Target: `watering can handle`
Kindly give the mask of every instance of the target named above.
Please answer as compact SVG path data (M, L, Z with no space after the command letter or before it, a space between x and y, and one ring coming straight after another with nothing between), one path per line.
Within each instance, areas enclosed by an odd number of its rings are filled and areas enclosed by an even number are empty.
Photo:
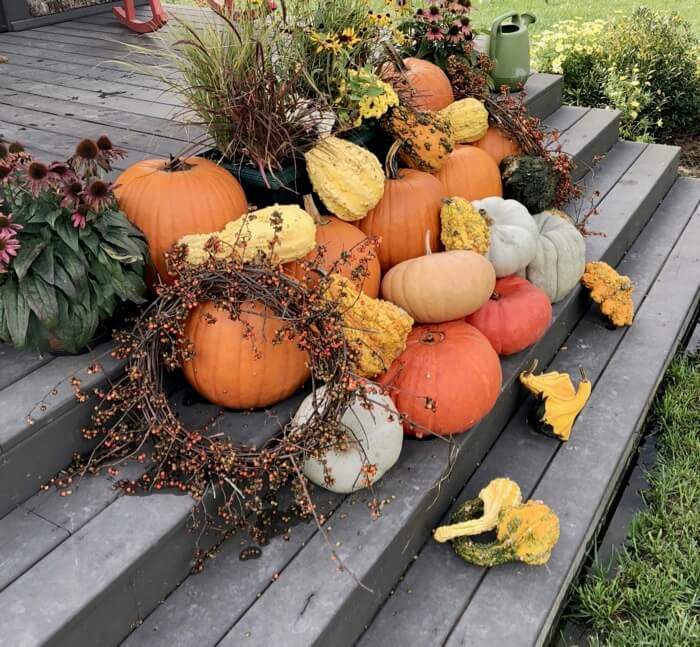
M508 12L494 19L491 27L489 49L489 56L492 60L496 60L496 47L498 30L504 21L510 18L517 19L512 22L518 23L522 22L526 25L536 22L536 17L528 13Z

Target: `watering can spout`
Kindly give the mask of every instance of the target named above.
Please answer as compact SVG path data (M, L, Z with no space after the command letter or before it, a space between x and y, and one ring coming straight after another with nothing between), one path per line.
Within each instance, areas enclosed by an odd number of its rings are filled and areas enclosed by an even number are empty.
M529 42L528 26L536 21L535 16L528 13L508 12L495 19L491 27L489 46L489 56L492 60L494 66L491 74L496 86L506 85L512 90L517 90L521 84L526 81L530 73Z

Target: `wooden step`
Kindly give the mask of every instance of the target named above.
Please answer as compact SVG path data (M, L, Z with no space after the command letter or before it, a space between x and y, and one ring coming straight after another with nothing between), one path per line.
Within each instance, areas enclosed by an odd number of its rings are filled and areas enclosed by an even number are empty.
M263 557L255 563L239 562L240 546L236 539L225 545L212 567L200 575L190 577L128 639L125 645L216 644L225 636L224 644L240 644L249 632L251 644L266 643L279 639L290 645L325 644L351 644L386 595L466 478L494 441L520 401L521 391L515 384L516 375L536 355L551 358L588 305L578 292L556 308L557 317L547 336L534 350L504 360L504 391L492 416L466 435L455 438L452 476L443 482L450 448L440 441L407 441L399 465L383 479L377 495L389 501L379 521L370 520L363 495L348 496L340 505L329 523L330 539L353 572L374 592L370 594L345 573L335 573L324 538L311 525L294 528L289 543L278 537L263 552ZM677 149L622 143L614 148L599 169L600 213L596 222L601 228L605 220L607 235L590 238L591 257L605 257L616 262L627 248L617 240L634 240L673 181ZM627 189L624 207L618 185L645 187L631 194ZM274 607L276 623L266 621ZM196 621L203 613L207 618L206 624ZM334 501L323 501L330 507L337 505ZM326 642L332 633L335 642Z
M429 539L359 641L360 647L390 644L435 645L526 645L545 644L571 580L581 564L588 543L614 490L633 447L658 383L697 304L700 275L697 250L700 233L700 180L679 179L618 268L636 282L635 301L638 312L633 328L611 331L595 306L583 317L549 368L574 374L581 365L594 384L593 396L575 426L571 440L565 444L532 432L524 421L530 402L523 403L440 523L447 523L454 509L463 501L477 496L480 489L493 478L507 476L520 483L525 498L541 498L560 515L563 533L550 563L541 569L510 565L489 570L466 565L448 548ZM680 275L684 276L683 286L673 287Z

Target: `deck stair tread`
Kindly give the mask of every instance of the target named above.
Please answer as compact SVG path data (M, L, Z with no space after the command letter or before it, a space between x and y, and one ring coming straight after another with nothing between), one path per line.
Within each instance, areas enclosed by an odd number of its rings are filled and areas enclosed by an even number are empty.
M637 328L648 328L646 317L656 318L661 290L668 289L666 281L679 269L675 254L684 252L700 221L700 180L679 179L638 239L619 265L617 270L632 277L636 286L634 298L638 314L632 329L611 330L594 306L574 330L548 369L576 373L580 365L594 384L594 395L576 424L570 441L566 444L531 431L525 421L529 402L521 406L440 523L448 523L454 509L465 500L476 497L480 489L493 478L508 476L520 484L525 498L540 497L562 515L562 529L580 521L578 511L583 499L582 493L597 484L610 482L610 474L584 463L588 459L596 463L608 452L603 444L594 449L587 443L600 423L604 434L634 436L636 425L620 429L621 420L609 418L606 423L591 420L592 413L610 411L610 417L619 415L610 409L610 398L618 398L620 408L634 406L628 395L630 387L646 397L636 414L642 420L656 384L629 384L629 374L622 359L626 353L639 353L641 339L630 334ZM570 537L565 530L552 562L542 570L510 565L491 571L466 565L451 551L429 539L402 577L358 644L363 647L385 644L401 644L410 638L414 645L457 644L470 638L472 644L535 645L534 632L525 633L528 622L524 617L543 607L542 600L530 592L529 584L537 580L546 588L554 588L553 569ZM488 577L499 584L498 596L490 598L490 614L499 615L510 630L516 626L524 632L518 637L473 633L468 625L484 607L485 597L494 588L480 590ZM548 474L558 456L578 457L578 463L568 465L568 480L558 482L559 494L538 495L536 489L548 481ZM652 369L661 372L680 333L657 329L655 339L643 343L664 346L668 356ZM693 308L693 299L685 294L676 307L686 307L682 312L675 311L679 325ZM518 579L528 586L528 593L518 602L514 597L525 592ZM574 572L582 556L572 562ZM419 615L414 612L419 599L421 611ZM561 504L568 498L570 510Z
M193 505L189 499L172 495L159 496L121 499L103 482L104 490L92 485L86 494L80 486L72 497L60 497L54 492L39 493L26 502L22 509L46 522L31 547L36 563L32 568L29 557L15 567L15 580L0 595L0 604L19 604L31 592L35 605L43 605L40 594L34 591L37 573L46 578L63 573L58 566L67 554L74 554L74 546L98 543L106 550L114 543L104 529L127 523L132 527L131 542L140 550L129 551L105 563L87 558L80 568L85 574L98 567L105 588L87 590L85 596L121 600L122 630L146 615L186 575L195 541L184 531ZM620 256L626 248L615 241L636 238L628 229L638 232L670 185L677 161L677 149L620 142L599 168L601 222L605 220L607 202L611 199L617 215L606 237L595 237L593 254ZM434 452L426 458L425 443L409 442L400 466L390 475L380 489L396 496L378 522L372 522L360 495L327 504L332 508L339 504L337 519L346 515L345 526L355 517L358 527L373 537L381 532L381 543L391 542L397 526L406 528L425 512L430 502L424 495L440 477L446 463L447 444L433 442ZM282 572L281 580L270 591L278 589L286 573L312 560L321 565L335 588L337 603L347 599L349 578L342 574L334 575L327 557L327 548L312 524L298 526L289 542L273 539L271 559L246 564L248 589L261 594L269 585L275 572ZM130 638L132 645L145 638L153 642L158 632L149 633L149 627L163 627L158 618L166 617L170 608L177 609L177 599L200 598L203 606L222 595L221 587L235 587L238 580L236 568L242 568L232 542L225 557L215 563L216 571L230 575L190 577ZM54 608L42 630L57 640L70 635L70 627L86 615L90 600L65 597ZM545 354L553 354L582 309L578 295L556 308L559 313ZM503 409L493 424L501 429L509 416L508 410L517 404L517 391L513 386L515 376L526 357L504 361L507 378ZM255 613L258 604L242 595L236 610L220 615L219 637L223 637L240 615L245 622L247 613ZM362 575L377 558L374 538L371 550L354 551L351 568ZM615 188L623 181L645 187L620 211ZM164 577L155 578L145 557L157 546L164 556L159 562ZM392 568L399 574L406 565L402 556ZM112 624L104 626L106 645L111 635ZM365 556L368 563L360 569L354 561ZM148 529L142 530L138 520L149 518ZM456 442L459 447L467 437L478 438L474 431ZM134 616L134 605L126 603L137 598L139 612ZM369 607L374 611L382 599L378 596ZM426 532L435 513L428 510ZM476 450L483 453L493 441L488 441ZM159 515L147 512L153 505L162 511ZM0 520L0 535L4 529L7 518ZM19 546L24 538L21 532L15 541ZM46 562L54 566L34 571ZM403 536L402 541L410 543L415 539ZM368 619L371 615L360 619L360 628ZM68 538L54 528L71 533ZM336 540L350 544L350 538ZM321 610L312 604L316 616ZM114 542L122 537L117 530ZM308 578L314 587L316 578ZM368 613L363 603L362 614ZM17 526L17 517L10 520Z

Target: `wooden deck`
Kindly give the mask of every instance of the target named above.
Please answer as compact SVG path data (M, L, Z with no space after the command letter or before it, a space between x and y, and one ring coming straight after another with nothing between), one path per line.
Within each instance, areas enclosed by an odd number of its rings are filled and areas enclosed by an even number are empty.
M412 647L543 644L552 628L563 597L610 502L664 368L695 315L700 293L700 180L676 179L678 149L618 141L617 113L561 106L558 79L541 75L532 79L530 107L549 127L561 130L564 148L579 160L579 178L596 155L606 153L605 161L585 177L586 199L593 199L600 211L591 226L604 235L588 238L588 259L604 259L634 277L638 315L633 328L611 331L579 288L555 307L555 319L542 341L522 353L503 359L504 387L494 411L472 431L455 438L452 471L445 477L449 447L436 441L407 440L399 463L382 480L376 493L387 502L379 521L370 519L364 493L344 497L321 493L318 506L331 518L326 528L341 557L365 586L333 568L325 539L313 524L300 524L265 547L260 560L240 561L244 537L231 539L200 576L189 575L194 539L186 530L192 500L170 493L145 497L120 497L107 474L83 481L70 498L37 490L78 451L87 449L78 431L91 410L77 404L67 383L52 393L58 381L77 371L87 389L105 379L103 374L86 375L85 367L98 358L109 377L122 368L107 357L108 344L83 357L38 357L0 345L0 609L0 645L30 647L92 644L137 647L200 647L281 644L297 647L406 645ZM202 135L171 120L179 109L178 100L148 78L127 69L117 61L134 59L126 43L158 43L158 34L140 37L127 33L107 14L19 33L0 34L0 53L11 60L0 67L0 136L25 142L34 152L50 159L69 156L77 138L105 133L130 152L122 167L137 159L178 153ZM450 509L498 475L517 479L525 495L546 500L562 518L562 538L547 568L504 567L488 570L469 567L430 539L430 530L448 517ZM516 377L535 358L555 369L573 371L582 364L595 384L592 398L567 445L529 431L524 422L523 394ZM222 424L230 435L263 441L293 412L298 396L274 408L279 421L271 425L265 412L227 414ZM204 420L211 414L205 404L189 402L185 388L174 394L184 416ZM198 10L176 10L194 22L202 18ZM126 478L142 469L135 464L119 475Z

